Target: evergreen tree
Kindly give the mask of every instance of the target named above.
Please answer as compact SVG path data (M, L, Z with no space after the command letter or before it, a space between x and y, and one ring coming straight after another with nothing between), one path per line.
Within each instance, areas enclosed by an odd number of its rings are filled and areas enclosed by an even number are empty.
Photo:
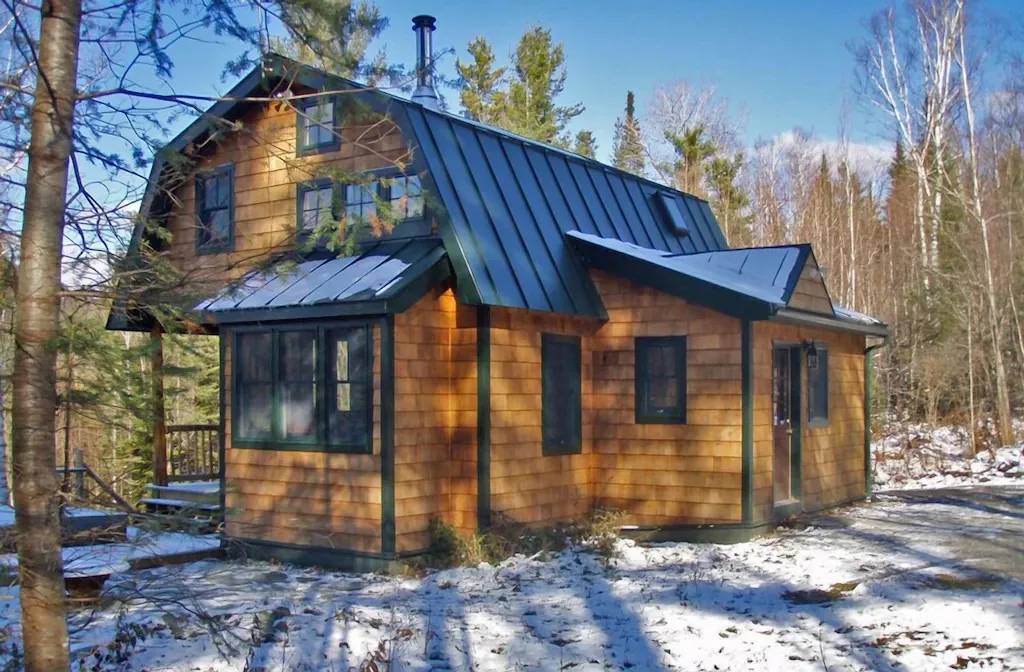
M670 166L670 171L674 176L677 187L682 190L700 196L704 195L704 179L706 163L716 155L717 148L714 142L707 138L704 125L696 125L684 129L681 134L666 134L666 138L672 146L676 156L674 163Z
M505 77L506 67L495 68L495 58L492 47L484 37L477 37L466 47L472 59L466 63L456 59L456 69L462 81L460 101L467 116L480 122L495 125L504 125L507 94L501 89Z
M275 36L271 37L268 45L271 50L299 61L341 76L352 78L364 74L363 59L371 41L389 25L387 19L381 16L378 7L365 0L314 0L310 2L282 3L281 8L286 34L283 38Z
M509 129L516 133L548 143L555 144L560 140L566 145L564 134L569 122L584 111L582 103L562 107L555 102L563 91L567 75L563 45L554 43L549 30L538 26L526 32L521 38L512 56L512 80L509 87L508 100L508 117Z
M634 96L633 91L627 91L625 117L616 121L612 152L613 156L613 165L618 168L639 175L643 173L645 165L644 150L641 140L640 127L635 115Z
M575 137L575 143L573 149L575 153L591 158L595 158L597 145L592 132L588 130L578 131Z
M749 206L749 199L746 193L738 183L739 174L744 164L744 156L741 151L730 157L717 156L708 161L706 178L711 196L713 209L723 227L727 242L734 246L749 246L752 242L752 236L749 227L749 218L744 215L744 210Z

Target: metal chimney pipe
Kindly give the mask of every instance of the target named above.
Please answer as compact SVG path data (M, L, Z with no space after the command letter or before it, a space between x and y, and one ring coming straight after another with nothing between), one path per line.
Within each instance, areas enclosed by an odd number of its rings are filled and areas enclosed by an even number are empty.
M435 28L435 17L427 15L420 15L413 18L413 29L417 34L417 86L412 96L413 101L433 109L437 109L438 105L437 95L433 87L432 70L432 40L431 35Z

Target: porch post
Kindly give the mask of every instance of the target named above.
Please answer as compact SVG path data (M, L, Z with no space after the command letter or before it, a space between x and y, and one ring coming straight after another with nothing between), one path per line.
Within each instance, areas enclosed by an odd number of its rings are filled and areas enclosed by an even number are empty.
M152 454L153 484L158 485L167 485L167 456L164 381L163 376L163 348L162 337L163 331L159 322L155 322L151 330L151 362L153 417L153 435Z

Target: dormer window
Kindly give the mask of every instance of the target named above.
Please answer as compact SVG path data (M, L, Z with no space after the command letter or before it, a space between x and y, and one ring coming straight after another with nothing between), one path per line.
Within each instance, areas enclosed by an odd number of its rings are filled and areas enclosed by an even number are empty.
M202 254L228 251L232 248L233 236L234 201L233 166L228 164L197 175L195 184L196 244L196 252Z
M341 146L336 114L336 105L333 99L329 97L317 97L301 100L296 109L297 129L297 154L301 156L336 150Z

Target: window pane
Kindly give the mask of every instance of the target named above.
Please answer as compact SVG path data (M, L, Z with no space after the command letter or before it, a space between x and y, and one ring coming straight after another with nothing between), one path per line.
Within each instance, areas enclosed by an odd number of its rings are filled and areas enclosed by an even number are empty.
M330 185L317 188L304 190L302 200L302 208L301 229L308 231L314 230L320 223L330 221L333 196L333 190Z
M367 366L368 329L361 327L353 329L337 329L329 330L326 337L328 364L327 406L326 410L329 440L336 443L361 444L365 443L369 434L367 418L372 398L372 379Z
M242 382L272 382L272 335L269 331L263 333L242 333L237 336L237 346L239 350L238 365L239 369L236 373Z
M635 341L636 367L636 390L635 409L637 422L685 422L685 377L686 354L685 337L642 337Z
M305 116L300 117L301 136L300 141L301 146L305 148L314 148L332 143L334 139L333 124L333 103L329 101L320 101L315 104L307 106L301 113Z
M293 382L302 381L311 381L315 379L315 331L286 331L280 333L280 380Z
M267 438L271 435L272 403L272 387L271 383L239 384L238 407L237 412L239 416L238 426L239 438Z
M829 403L828 394L828 349L818 346L817 351L817 366L813 367L808 366L808 410L809 420L827 420Z
M542 390L544 450L556 453L575 453L581 450L581 389L580 342L571 340L567 341L545 336L542 342Z
M281 383L281 428L284 438L298 438L311 437L315 435L315 383Z
M649 380L648 397L648 403L651 410L655 411L662 410L674 410L677 406L679 401L678 396L678 379L674 377L669 378L653 378Z
M390 189L390 204L393 212L398 219L415 218L423 216L423 199L419 176L404 176L393 179Z
M203 240L207 242L226 242L230 234L230 215L229 210L224 209L213 210L208 212L204 220L205 228Z
M368 219L376 213L376 205L374 198L377 187L376 182L368 185L346 185L346 213L349 218L357 218Z

